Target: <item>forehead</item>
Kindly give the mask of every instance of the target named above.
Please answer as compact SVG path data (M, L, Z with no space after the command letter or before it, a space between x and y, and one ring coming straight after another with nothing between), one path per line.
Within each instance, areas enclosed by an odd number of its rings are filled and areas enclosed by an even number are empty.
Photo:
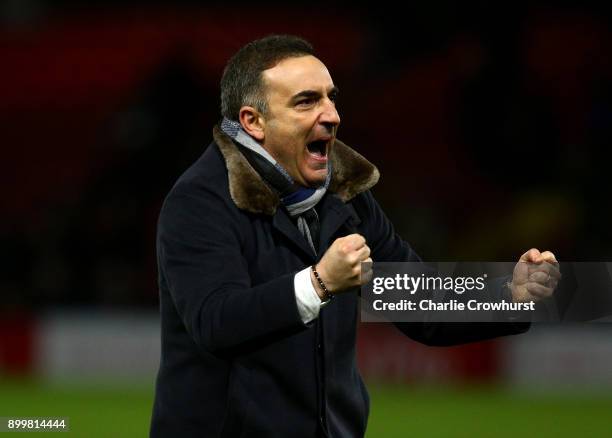
M312 90L324 92L334 85L330 75L324 64L317 58L311 55L284 59L272 68L263 71L263 75L267 88L268 93L271 95L276 94L282 97L288 97L305 90Z

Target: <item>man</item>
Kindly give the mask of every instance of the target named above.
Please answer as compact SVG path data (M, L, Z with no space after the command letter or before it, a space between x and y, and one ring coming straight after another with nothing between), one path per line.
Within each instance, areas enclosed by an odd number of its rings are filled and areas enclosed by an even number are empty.
M369 410L368 395L355 363L355 338L358 313L358 287L369 279L368 261L420 261L409 245L398 237L369 190L378 180L378 170L359 154L335 138L340 119L335 104L338 91L323 63L315 57L309 42L290 36L272 36L246 44L227 64L221 83L222 124L214 128L214 141L197 162L182 175L166 199L159 218L158 251L162 328L162 355L151 429L151 437L363 437ZM396 324L407 336L430 345L447 345L522 332L528 325L519 323L479 324L430 324L424 323ZM542 264L542 271L531 277L517 269L510 289L515 300L537 299L552 294L558 276L553 253L531 249L520 260Z

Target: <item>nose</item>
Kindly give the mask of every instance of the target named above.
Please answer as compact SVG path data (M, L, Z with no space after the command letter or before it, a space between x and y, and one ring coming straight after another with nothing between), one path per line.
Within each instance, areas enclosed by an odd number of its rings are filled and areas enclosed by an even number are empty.
M326 98L323 105L322 111L319 118L319 122L323 125L327 127L330 131L339 125L341 120L336 108L334 102Z

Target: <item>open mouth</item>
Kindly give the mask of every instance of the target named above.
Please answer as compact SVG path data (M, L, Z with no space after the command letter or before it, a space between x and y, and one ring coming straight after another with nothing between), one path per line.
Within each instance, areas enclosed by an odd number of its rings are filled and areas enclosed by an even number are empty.
M328 141L324 140L317 140L308 144L307 147L308 151L312 154L319 157L325 157L327 153L327 145Z

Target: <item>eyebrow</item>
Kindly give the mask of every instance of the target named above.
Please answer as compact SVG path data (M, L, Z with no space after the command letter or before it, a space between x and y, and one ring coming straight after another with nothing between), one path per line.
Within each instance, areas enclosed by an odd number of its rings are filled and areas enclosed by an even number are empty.
M321 93L317 91L313 90L305 90L296 94L291 98L291 102L295 102L301 98L313 98L320 97ZM339 89L337 86L333 86L327 93L329 95L338 95L339 93Z

